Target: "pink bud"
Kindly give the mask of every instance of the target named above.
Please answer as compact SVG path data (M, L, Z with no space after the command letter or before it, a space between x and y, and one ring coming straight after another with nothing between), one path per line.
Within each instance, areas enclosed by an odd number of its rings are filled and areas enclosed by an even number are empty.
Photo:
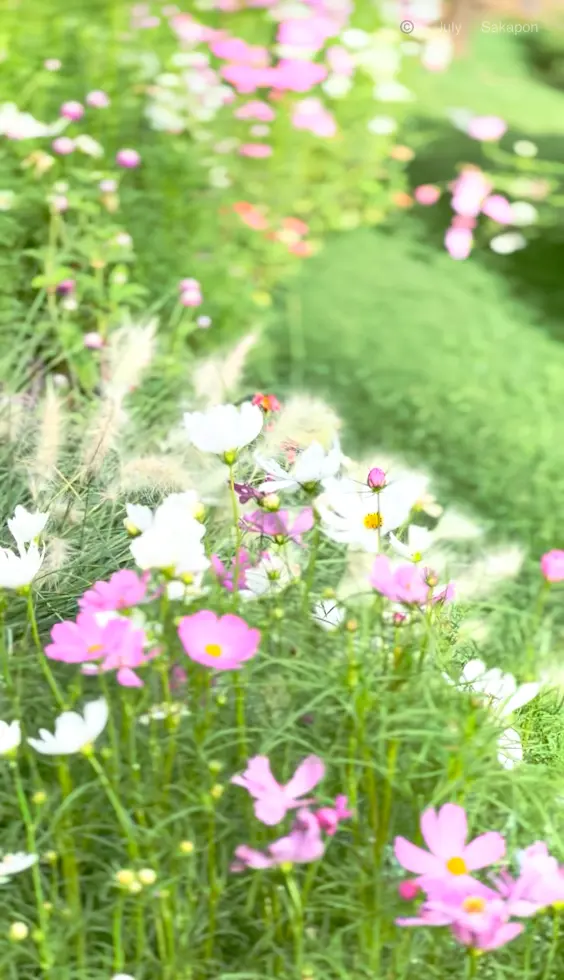
M384 471L377 467L373 467L370 471L367 478L367 483L370 488L374 490L381 490L386 484L386 475Z
M432 206L438 201L441 195L440 188L434 185L419 185L414 191L414 197L417 202L418 203L424 206Z
M62 104L60 111L60 115L72 121L78 121L84 114L84 108L81 103L74 101L70 101Z
M406 619L406 615L400 612L395 612L392 617L394 625L398 626L402 624Z
M417 895L420 890L419 885L415 882L411 880L405 880L400 883L398 887L398 892L401 898L406 901L412 901Z
M547 582L555 582L564 581L564 550L554 549L542 556L541 561L541 571Z
M95 332L89 332L84 335L83 342L85 347L91 349L101 349L104 345L104 341L102 337L99 333Z
M75 148L74 140L69 137L62 136L56 138L51 145L54 152L60 155L68 155L74 152Z
M106 108L110 105L110 100L107 94L101 90L93 90L86 95L86 103L90 106L96 108Z
M56 287L57 292L61 295L67 295L73 292L75 288L76 284L75 280L71 278L63 279Z
M201 289L200 283L194 278L185 278L179 281L178 287L180 291L199 290Z
M202 304L203 299L200 291L195 289L190 289L182 292L180 296L180 303L185 307L196 307Z
M141 162L141 156L135 149L125 148L119 150L116 155L116 163L120 166L127 169L133 169L139 166Z

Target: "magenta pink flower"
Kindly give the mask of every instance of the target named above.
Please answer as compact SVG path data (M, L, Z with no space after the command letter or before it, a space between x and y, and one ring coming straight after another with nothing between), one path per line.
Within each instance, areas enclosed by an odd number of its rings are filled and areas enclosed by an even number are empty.
M128 169L133 169L138 167L141 162L141 156L136 150L128 148L123 148L118 151L116 155L116 163L121 167Z
M260 100L252 100L240 106L234 113L235 118L242 120L257 120L261 122L268 123L272 122L275 118L275 112L273 108L265 102Z
M541 556L541 570L544 577L550 583L559 582L564 580L564 550L554 549Z
M470 217L477 217L480 212L483 203L492 189L492 184L479 169L469 167L464 169L452 186L453 195L451 204L454 211L459 215Z
M380 468L374 467L368 472L367 483L370 488L374 490L378 490L383 489L386 484L386 473Z
M469 255L471 251L473 243L473 236L471 230L464 228L456 227L453 225L446 232L444 241L445 247L451 257L456 260L465 260Z
M271 146L266 144L252 143L247 143L240 146L238 151L240 155L257 159L262 159L271 156L273 151Z
M374 562L369 580L371 586L391 601L412 605L424 605L430 601L435 602L448 600L452 598L453 590L450 586L438 586L432 572L417 563L410 563L394 569L388 556L378 555Z
M507 125L503 119L493 116L479 116L473 118L468 125L467 131L469 136L475 139L483 141L497 141L504 135L507 130Z
M274 512L266 512L259 509L244 518L242 524L245 529L273 538L277 543L281 544L290 539L298 544L302 544L302 535L313 528L315 521L312 507L304 507L292 522L289 512L285 510Z
M76 621L65 621L55 624L51 631L52 643L46 646L45 653L48 658L67 663L83 663L98 660L105 654L111 631L106 628L111 624L99 625L94 615L88 611L79 614Z
M324 845L319 824L314 815L308 811L299 809L294 827L289 835L281 838L269 845L266 854L245 845L238 847L235 852L235 860L230 868L234 872L240 872L249 868L256 869L264 869L283 864L302 863L308 863L320 859L324 852Z
M350 818L355 814L348 807L347 797L343 795L339 795L335 798L334 807L324 807L314 812L314 815L322 829L326 832L328 836L334 836L341 822Z
M213 554L210 559L212 569L219 581L221 585L229 591L233 591L235 571L237 568L238 587L241 589L246 588L246 580L245 573L248 568L252 567L252 562L249 553L244 549L240 549L238 553L238 559L233 558L229 567L221 560L217 554Z
M143 630L135 629L129 620L114 620L108 624L124 622L126 626L121 629L119 635L115 634L113 645L111 645L99 668L101 672L117 671L116 679L120 685L130 687L143 687L143 682L136 673L136 669L144 665L154 658L157 654L156 650L146 654L144 648L146 637Z
M285 785L278 783L272 774L268 758L264 756L256 756L249 760L246 771L241 775L233 777L231 782L246 789L255 801L254 810L257 819L269 826L277 825L284 817L288 811L312 803L311 799L303 799L304 795L310 792L321 780L325 773L325 765L318 756L309 756L300 764L291 780Z
M438 201L441 195L441 191L439 187L427 184L418 186L414 191L414 198L420 205L427 206L432 206Z
M68 101L61 106L60 115L72 121L78 121L84 114L84 108L81 103L74 101Z
M495 194L487 197L482 206L482 212L488 217L500 224L511 224L513 219L512 207L509 201L502 195Z
M54 152L59 155L68 155L75 151L75 141L69 137L61 136L53 140L51 145Z
M140 576L133 570L123 569L113 574L108 581L99 581L78 600L78 605L82 612L88 612L92 613L130 608L144 601L146 596L149 573L145 572Z
M302 129L311 132L318 137L327 138L333 137L337 131L336 123L332 115L318 98L311 97L301 100L295 104L292 116L292 125L297 129Z
M328 70L324 65L306 60L291 60L282 59L276 68L272 70L273 76L271 84L277 90L289 90L297 92L306 92L327 78Z
M499 833L491 831L483 834L467 844L467 818L463 808L451 803L443 805L437 813L432 807L423 812L420 821L421 832L429 851L424 850L402 837L396 837L394 845L396 859L403 867L419 876L415 882L423 886L431 880L457 879L462 883L471 872L498 862L505 855L505 840Z
M328 37L332 36L337 33L334 23L325 16L311 16L306 18L292 18L282 21L279 26L277 36L278 45L289 48L301 49L304 54L314 54L321 49ZM299 50L291 53L299 54Z
M401 899L405 901L413 901L421 891L420 887L414 880L403 880L398 886L398 893Z
M252 658L257 652L260 641L260 631L252 628L240 617L230 614L219 617L211 611L203 610L191 615L183 617L178 627L178 633L186 654L197 663L219 670L236 670L246 661Z

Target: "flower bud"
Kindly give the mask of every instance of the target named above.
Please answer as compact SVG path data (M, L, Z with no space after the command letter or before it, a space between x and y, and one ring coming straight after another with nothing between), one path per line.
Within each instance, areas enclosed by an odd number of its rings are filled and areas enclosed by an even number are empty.
M20 942L25 940L29 934L29 928L23 921L15 921L10 926L8 935L10 940L14 942Z
M153 869L149 868L142 868L138 873L137 877L139 881L142 885L147 886L153 885L157 878L157 874Z
M386 484L386 475L384 471L378 467L374 467L369 472L367 479L368 486L373 490L376 491L383 489Z
M41 790L34 793L32 797L32 801L34 804L39 806L44 804L47 799L47 794L42 790Z
M224 791L224 787L218 783L211 787L210 794L212 799L216 801L220 799Z
M188 840L184 840L179 844L179 848L180 852L184 855L189 855L193 854L195 848L193 842Z
M134 871L130 869L121 869L116 873L115 878L116 882L121 886L128 887L136 881L136 877Z
M275 512L279 510L280 506L280 497L276 494L268 494L262 499L261 503L261 507L265 510L269 512Z

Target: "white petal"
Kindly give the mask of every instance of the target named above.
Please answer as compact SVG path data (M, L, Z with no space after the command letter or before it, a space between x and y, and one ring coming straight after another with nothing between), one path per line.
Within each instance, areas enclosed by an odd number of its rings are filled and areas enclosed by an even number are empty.
M517 765L522 762L523 756L522 743L519 733L514 729L506 729L498 739L498 759L501 765L507 769L512 769Z
M107 723L109 715L109 709L107 701L102 697L85 705L84 712L84 719L87 732L90 740L94 741L101 733L104 729Z
M508 716L534 699L539 693L541 686L539 683L531 682L519 686L513 695L505 703L502 710L503 716Z

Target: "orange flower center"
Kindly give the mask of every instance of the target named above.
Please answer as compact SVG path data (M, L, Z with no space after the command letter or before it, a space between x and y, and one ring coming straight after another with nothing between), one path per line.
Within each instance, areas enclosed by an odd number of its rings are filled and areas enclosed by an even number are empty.
M471 913L482 913L486 907L486 902L482 897L467 897L462 903L464 911Z
M464 860L460 857L455 856L447 861L446 866L449 872L454 875L457 876L463 875L467 873L467 868Z
M212 657L220 657L222 653L222 647L218 644L207 644L204 649L206 654Z
M102 650L103 648L102 644L93 644L87 648L87 652L91 654L96 653Z
M376 512L366 514L363 521L365 528L369 530L375 530L381 527L383 522L381 514Z

